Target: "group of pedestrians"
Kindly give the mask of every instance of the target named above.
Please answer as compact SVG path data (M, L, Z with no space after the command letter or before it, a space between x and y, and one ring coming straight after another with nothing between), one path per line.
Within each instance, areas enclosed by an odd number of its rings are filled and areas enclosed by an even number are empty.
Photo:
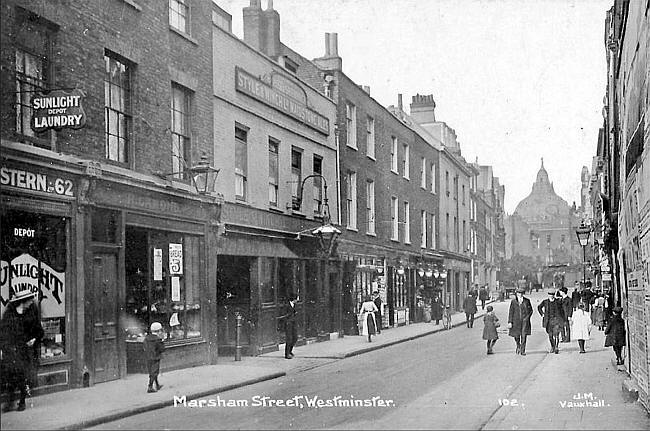
M625 345L625 325L621 316L622 307L613 307L612 316L604 323L607 308L604 296L591 295L588 290L569 296L567 288L548 290L548 297L539 304L537 309L542 318L542 326L547 333L550 345L550 353L558 354L560 343L569 343L573 337L578 343L579 353L586 353L585 343L590 337L591 329L594 325L605 332L605 347L613 346L618 366L624 363L622 352ZM531 333L531 318L534 312L530 301L525 295L525 288L517 288L515 297L511 300L508 312L508 334L516 341L516 354L525 356L527 338ZM498 338L499 318L494 314L492 306L488 306L484 321L483 339L487 341L487 354L493 354L493 348ZM472 326L473 315L476 311L476 303L473 308L470 299L474 297L470 294L464 304L468 328Z

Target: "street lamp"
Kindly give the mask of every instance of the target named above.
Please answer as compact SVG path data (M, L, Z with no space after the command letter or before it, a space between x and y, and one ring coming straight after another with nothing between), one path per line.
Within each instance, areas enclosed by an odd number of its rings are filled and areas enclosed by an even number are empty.
M438 267L434 268L432 272L433 276L436 280L437 285L439 283L444 285L444 295L443 302L446 306L447 294L447 285L446 287L447 270L444 268L440 269L439 271Z
M182 177L182 174L188 174L197 192L202 195L210 195L214 190L214 185L220 170L215 168L210 165L206 152L204 151L201 156L200 161L196 164L179 172L165 173L157 172L154 174L166 179L171 176L174 176L178 178Z
M576 228L576 233L578 241L583 248L583 287L587 286L586 285L586 248L588 244L591 233L590 227L586 226L583 221L580 227Z
M312 174L305 177L300 184L295 202L296 207L299 211L302 201L302 196L306 180L310 178L321 178L323 181L323 208L321 222L321 226L311 231L312 235L318 237L321 250L327 258L330 256L337 239L341 235L341 231L331 224L331 218L329 208L327 193L327 183L325 177L319 174ZM298 240L300 237L303 232L298 232Z

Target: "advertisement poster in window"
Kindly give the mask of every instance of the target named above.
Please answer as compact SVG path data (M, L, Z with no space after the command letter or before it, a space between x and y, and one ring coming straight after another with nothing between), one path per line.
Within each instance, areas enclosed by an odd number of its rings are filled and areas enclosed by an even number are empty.
M170 275L183 275L183 253L182 244L169 243L169 267Z

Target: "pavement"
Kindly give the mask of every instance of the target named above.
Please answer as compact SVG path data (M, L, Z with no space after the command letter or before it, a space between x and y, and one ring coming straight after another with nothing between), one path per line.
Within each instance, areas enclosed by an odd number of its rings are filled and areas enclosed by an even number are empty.
M20 429L82 429L145 412L173 405L175 396L186 396L188 400L222 392L318 367L331 362L422 337L444 330L441 324L430 323L412 324L383 330L369 343L364 336L348 336L328 341L296 346L294 350L295 358L291 360L284 359L283 349L255 357L243 357L240 362L228 357L221 358L218 364L188 368L163 373L159 379L164 386L158 393L146 393L147 376L143 374L130 375L126 378L89 387L59 392L28 398L26 411L2 413L0 425L3 430ZM582 373L575 376L585 385L592 381L594 385L602 386L605 378L600 369L585 367ZM454 313L452 317L452 326L465 325L465 313ZM476 315L478 326L484 312L480 307ZM604 361L610 363L606 351L598 352ZM621 398L621 385L618 383L618 397ZM555 359L562 359L565 355L558 355ZM613 373L625 374L614 370Z

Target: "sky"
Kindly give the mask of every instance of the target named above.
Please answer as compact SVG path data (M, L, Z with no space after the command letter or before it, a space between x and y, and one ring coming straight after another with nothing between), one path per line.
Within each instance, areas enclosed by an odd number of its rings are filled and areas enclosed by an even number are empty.
M273 5L280 15L282 42L310 60L325 54L324 33L338 33L338 48L345 74L358 84L370 86L370 95L384 106L397 105L398 94L402 94L406 112L414 94L433 94L436 104L436 120L445 122L456 131L466 161L493 166L493 173L505 187L505 210L509 215L530 192L542 159L557 194L568 202L580 205L580 174L583 166L591 167L597 144L598 130L603 124L602 111L606 85L606 59L603 38L606 11L613 5L613 0L274 0ZM233 17L233 33L242 38L242 9L250 4L250 0L213 0ZM267 0L262 0L262 7L267 8Z

